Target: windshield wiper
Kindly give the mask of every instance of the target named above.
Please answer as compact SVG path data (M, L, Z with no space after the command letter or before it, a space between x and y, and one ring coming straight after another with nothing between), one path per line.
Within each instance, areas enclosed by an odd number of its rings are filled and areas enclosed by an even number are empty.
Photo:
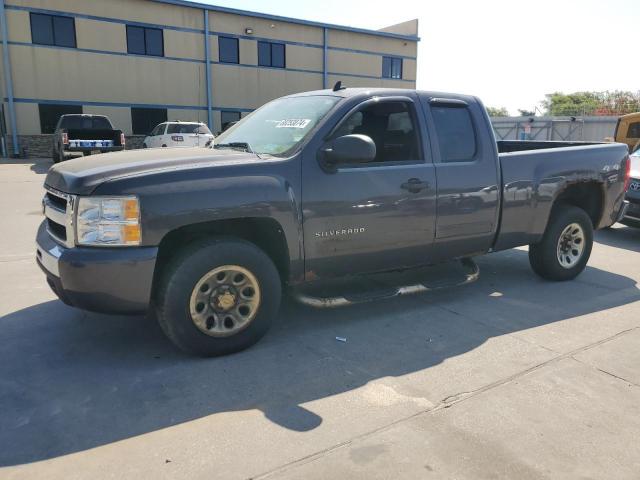
M243 151L254 154L260 158L261 158L259 154L252 149L251 145L247 142L229 142L231 143L214 144L213 149L221 149L226 148Z

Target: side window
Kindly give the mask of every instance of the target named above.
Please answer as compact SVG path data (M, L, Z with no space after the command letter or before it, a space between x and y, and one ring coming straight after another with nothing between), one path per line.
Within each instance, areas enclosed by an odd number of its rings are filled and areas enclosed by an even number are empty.
M640 122L636 122L629 124L629 125L627 133L627 138L640 138Z
M402 79L403 62L402 58L393 57L389 57L385 56L382 63L382 77L390 79Z
M128 53L133 54L156 56L164 56L163 30L161 29L143 27L128 25L126 26L127 48Z
M421 160L422 156L415 126L416 124L413 106L406 102L389 101L370 105L354 113L344 120L332 136L336 137L351 134L361 134L370 137L376 145L376 155L375 162L388 162Z
M223 63L228 63L239 64L239 42L237 38L225 37L222 36L218 37L219 49L219 61Z
M440 152L442 162L464 162L473 161L477 148L475 131L469 110L465 107L455 106L436 106L431 108L432 114L434 119Z
M75 22L73 18L69 17L34 13L30 13L30 19L32 40L33 44L52 45L64 47L76 48Z
M267 42L263 41L258 41L258 65L262 66L280 68L286 68L286 62L285 45L280 43Z

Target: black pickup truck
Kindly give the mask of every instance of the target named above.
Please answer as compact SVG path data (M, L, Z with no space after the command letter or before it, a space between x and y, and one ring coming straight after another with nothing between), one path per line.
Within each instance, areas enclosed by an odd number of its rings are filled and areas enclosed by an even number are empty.
M200 355L219 355L244 349L261 338L276 318L283 288L294 289L307 304L338 305L363 297L311 298L305 287L333 280L437 264L511 248L528 244L531 267L538 275L551 280L568 280L582 272L590 256L594 229L607 227L623 216L629 169L627 145L541 142L497 142L482 102L472 96L393 89L343 89L338 86L334 89L298 94L271 101L219 136L213 148L142 150L69 161L51 168L45 180L44 219L37 235L37 259L55 293L67 304L89 310L117 313L155 312L162 329L179 348ZM398 294L424 290L410 285L394 290Z
M82 114L67 114L61 116L56 126L53 137L52 156L54 163L75 157L125 150L125 134L120 130L114 129L108 117L100 115Z

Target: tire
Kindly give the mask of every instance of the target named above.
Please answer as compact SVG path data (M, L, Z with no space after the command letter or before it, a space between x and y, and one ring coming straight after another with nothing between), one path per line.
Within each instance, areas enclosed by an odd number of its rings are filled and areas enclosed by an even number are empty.
M534 272L544 279L558 281L564 281L573 279L584 270L589 259L593 243L593 227L590 218L584 210L574 206L562 204L553 209L545 232L540 242L529 246L529 261ZM567 242L564 249L559 249L561 240ZM580 227L569 230L570 225L576 225ZM572 234L575 243L571 243ZM579 235L583 238L578 242ZM579 255L574 254L579 251Z
M148 148L146 143L143 143L142 148L144 149Z
M53 163L59 163L60 161L60 156L56 150L54 149L52 152L52 159Z
M217 238L194 243L182 250L167 266L161 278L155 298L156 313L160 326L167 337L178 347L188 353L206 357L224 355L244 350L257 342L267 333L277 314L281 299L281 281L277 269L269 257L255 245L239 239ZM237 269L244 270L246 283L236 289L229 280L236 279ZM247 305L241 304L246 287L255 283L256 287ZM207 277L219 269L229 273L224 284L218 283L217 277ZM225 296L232 299L233 305L229 311L217 310ZM240 312L245 306L250 312L247 317L241 317ZM206 286L209 293L202 294L200 288ZM191 313L200 320L199 327ZM202 313L197 312L202 304ZM203 301L200 295L208 298Z

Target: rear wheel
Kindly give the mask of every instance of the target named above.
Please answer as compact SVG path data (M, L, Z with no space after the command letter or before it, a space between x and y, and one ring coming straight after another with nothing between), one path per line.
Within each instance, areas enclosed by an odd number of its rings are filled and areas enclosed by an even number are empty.
M529 256L530 264L535 273L546 279L560 281L573 279L584 270L590 256L593 242L593 228L590 217L582 209L569 205L560 205L553 210L549 223L541 241L529 246Z
M168 266L159 286L156 300L158 321L165 334L176 346L189 353L202 356L215 356L227 354L245 349L257 342L268 330L276 317L281 297L281 286L279 274L271 259L255 245L241 240L229 239L214 239L193 244L182 251Z

